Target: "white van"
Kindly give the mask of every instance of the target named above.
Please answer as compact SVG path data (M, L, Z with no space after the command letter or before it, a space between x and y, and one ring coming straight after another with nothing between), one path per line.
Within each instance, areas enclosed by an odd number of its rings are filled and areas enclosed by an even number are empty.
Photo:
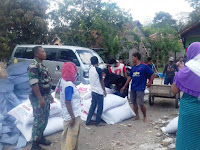
M99 62L100 68L104 68L105 66L104 62L103 61L99 55L94 51L88 48L73 46L68 46L48 45L40 45L45 49L47 56L48 57L44 61L45 66L48 67L50 75L52 76L53 84L55 86L61 76L62 69L64 62L70 61L71 62L75 63L78 69L80 77L80 81L84 84L88 84L89 82L89 73L88 75L89 68L91 64L89 59L93 56L95 56L98 58ZM32 51L33 47L37 46L41 46L39 45L17 45L14 50L11 57L10 63L13 64L15 59L19 60L18 61L18 62L23 61L32 61L34 57Z

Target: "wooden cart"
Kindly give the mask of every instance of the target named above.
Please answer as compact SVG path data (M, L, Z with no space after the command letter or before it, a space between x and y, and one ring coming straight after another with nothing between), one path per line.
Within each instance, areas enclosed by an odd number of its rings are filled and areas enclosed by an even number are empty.
M169 85L151 85L149 95L149 104L152 106L154 103L154 97L170 98L174 98L175 100L175 108L179 108L180 94L181 93L179 93L175 95L174 96L171 92L171 86Z

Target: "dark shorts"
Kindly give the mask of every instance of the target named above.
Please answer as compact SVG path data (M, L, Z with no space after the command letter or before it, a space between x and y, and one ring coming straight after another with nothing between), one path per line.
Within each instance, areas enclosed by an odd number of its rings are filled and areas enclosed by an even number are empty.
M134 105L135 104L142 106L144 105L144 91L131 91L130 96L130 98Z
M171 78L165 77L164 84L166 85L170 84L171 86L173 83L174 78Z

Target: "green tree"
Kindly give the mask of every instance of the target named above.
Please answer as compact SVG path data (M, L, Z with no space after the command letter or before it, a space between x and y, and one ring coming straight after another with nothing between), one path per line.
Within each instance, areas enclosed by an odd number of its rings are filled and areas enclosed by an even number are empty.
M200 20L200 0L187 0L185 1L189 2L190 6L193 8L195 9L189 14L189 20L188 24L190 24Z
M190 6L194 8L198 8L200 5L200 0L186 0L190 5Z
M156 15L153 20L154 26L160 28L166 28L173 27L175 30L177 26L176 22L169 13L160 11L161 12L156 13Z
M119 8L116 3L108 2L103 2L100 0L63 0L63 2L58 3L58 9L51 12L49 14L53 22L54 29L63 42L67 45L75 45L87 47L99 47L104 48L104 51L100 53L105 56L108 60L111 57L115 57L119 52L121 50L125 47L127 47L127 39L123 35L125 29L126 31L126 24L131 23L132 19L129 13Z
M183 49L182 43L180 43L179 39L180 39L178 35L177 34L177 28L176 21L167 13L157 13L154 19L153 24L144 27L143 30L146 36L148 36L147 41L150 43L151 55L156 63L156 68L164 66L170 54L175 53ZM171 26L170 25L171 23L175 25Z
M0 47L1 51L0 55L0 59L8 59L13 49L16 44L40 44L48 42L46 41L46 36L48 32L48 25L46 20L47 18L46 11L48 7L48 2L45 0L0 0L0 23L1 21L0 28Z

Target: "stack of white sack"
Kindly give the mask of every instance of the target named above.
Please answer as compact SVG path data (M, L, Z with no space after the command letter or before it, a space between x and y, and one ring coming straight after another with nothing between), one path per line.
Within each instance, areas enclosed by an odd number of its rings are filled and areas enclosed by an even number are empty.
M123 121L127 119L129 119L135 116L135 115L128 102L127 99L123 98L113 94L108 94L106 95L108 96L104 97L103 108L103 112L101 118L108 124L115 124ZM93 99L89 98L91 99L84 100L82 101L81 106L81 119L84 121L86 121L89 111L91 104L91 100ZM95 120L95 115L94 115L92 119L93 120ZM95 114L97 113L97 108L95 111Z
M106 88L107 95L108 96L104 97L103 108L103 112L101 118L108 124L115 124L131 118L135 116L135 114L129 105L129 104L126 98L123 98L116 95L110 93L114 93L114 90ZM84 121L86 121L89 111L91 103L92 98L91 93L90 85L85 85L81 84L77 86L81 96L81 119ZM95 115L97 111L97 109L96 109L94 114L92 120L95 120L96 116Z
M29 79L27 71L28 67L31 62L32 61L22 61L24 62L20 62L16 64L11 64L13 65L8 66L7 71L8 75L8 79L14 84L14 92L20 101L22 101L28 99L29 95L30 91L31 93L31 88L29 84Z
M166 127L162 127L161 130L165 133L173 134L177 132L178 124L178 117L175 118L169 122L169 123Z
M80 83L77 87L77 89L78 89L80 94L81 100L86 100L92 98L91 91L91 89L90 84L84 84ZM106 89L106 93L109 94L113 94L115 92L114 89L106 88L104 89Z
M31 140L32 128L34 119L33 114L33 110L29 99L28 99L10 111L9 110L8 114L16 118L16 122L15 122L17 127L21 132L23 134L27 141L29 141ZM63 120L61 116L61 106L60 102L52 95L56 95L54 94L51 95L54 97L54 101L50 106L50 113L48 123L46 128L44 132L44 136L63 130Z

